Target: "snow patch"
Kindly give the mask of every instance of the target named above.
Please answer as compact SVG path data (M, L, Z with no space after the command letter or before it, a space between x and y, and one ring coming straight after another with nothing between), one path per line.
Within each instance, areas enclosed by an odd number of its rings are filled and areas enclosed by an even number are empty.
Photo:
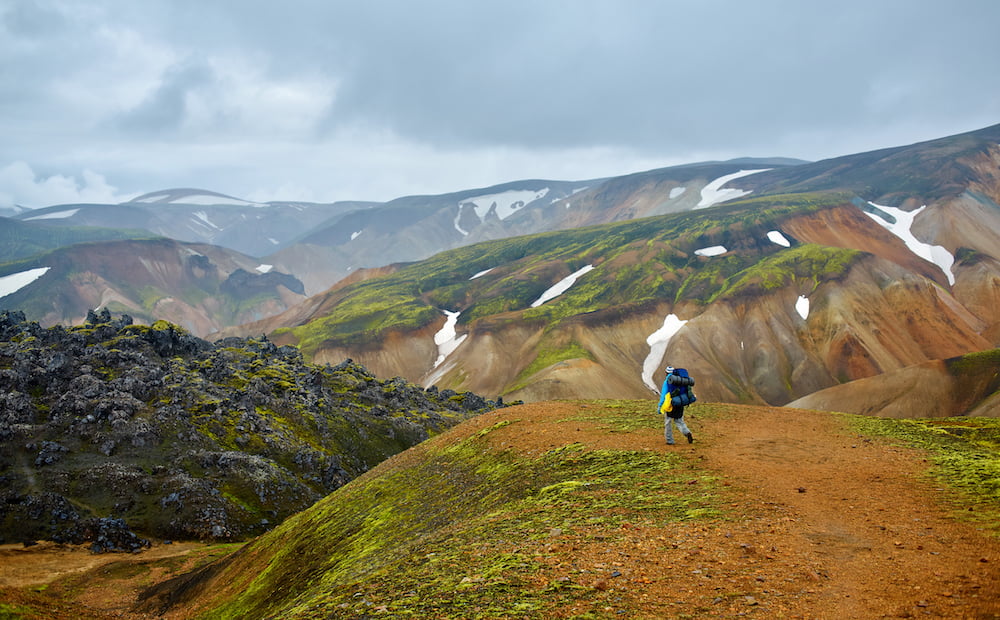
M580 277L593 269L593 265L587 265L566 277L543 293L536 301L531 304L531 307L537 307L559 296L568 290L576 281Z
M443 327L434 335L434 341L438 348L439 355L434 364L434 368L440 366L451 353L467 338L468 334L457 337L456 326L460 312L452 312L441 309L447 318Z
M701 199L694 209L700 209L705 208L750 194L751 190L727 189L722 189L722 186L735 179L766 171L771 169L756 169L752 170L742 170L716 179L705 186L701 191Z
M47 267L42 267L0 277L0 298L7 296L27 286L45 274L51 268Z
M269 264L262 264L256 267L256 271L263 274L270 272L273 268L273 265Z
M268 238L268 241L273 244L275 245L279 245L279 241L273 238Z
M357 231L352 233L350 238L351 240L352 241L356 239L357 237L361 235L363 231Z
M790 247L790 242L780 231L776 230L772 230L767 233L767 237L771 242L784 247Z
M202 211L198 211L193 213L194 216L208 226L217 230L222 230L220 228L210 221L206 212Z
M725 247L720 245L721 246L713 246L699 249L694 252L696 255L708 257L717 256L725 253L728 251Z
M954 286L955 278L952 269L955 258L945 247L938 245L933 245L919 241L913 234L911 230L915 217L925 209L926 205L912 211L908 212L898 208L879 205L869 202L873 206L894 218L897 222L891 223L875 213L865 212L870 217L893 234L900 238L913 253L927 261L938 266L946 276L950 284Z
M226 196L206 194L185 194L179 195L172 192L162 192L145 196L140 199L133 200L132 202L211 206L246 206L259 208L270 206L266 203L257 203Z
M795 308L798 313L802 318L804 320L808 318L810 307L810 303L808 298L804 296L799 296L795 304Z
M58 211L26 218L24 218L24 221L51 219L65 219L73 216L81 209L69 209L71 210Z
M485 195L466 199L460 202L460 206L468 204L473 206L481 221L492 208L496 206L496 213L499 219L504 220L525 205L542 198L549 193L549 188L544 188L540 190L512 190L495 194Z
M134 198L131 202L141 203L162 201L160 200L168 199L172 194L164 192L160 193L150 194L140 198Z
M687 188L685 187L676 187L671 189L669 196L670 199L674 199L684 194Z
M477 273L468 279L471 280L469 281L476 279L485 275L492 271L495 268L491 268L484 270Z
M458 212L454 220L454 226L457 231L464 236L468 236L470 234L460 227L459 221L461 217L462 213L463 206L461 203L458 208Z
M653 382L653 374L661 366L669 342L688 321L678 319L677 314L670 314L664 319L663 326L648 336L646 341L650 348L650 352L643 363L642 380L653 392L659 392L659 387Z

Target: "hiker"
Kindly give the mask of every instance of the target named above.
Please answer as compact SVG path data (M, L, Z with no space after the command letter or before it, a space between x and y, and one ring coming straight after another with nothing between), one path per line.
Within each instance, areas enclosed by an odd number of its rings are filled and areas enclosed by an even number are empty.
M688 400L693 401L694 397L689 388L695 383L682 368L676 375L674 366L666 366L666 377L662 385L658 410L665 415L665 438L668 445L674 445L673 433L671 422L676 425L678 429L687 439L689 443L693 443L693 436L685 422L683 416L685 405L673 404L673 397L683 394L688 395Z

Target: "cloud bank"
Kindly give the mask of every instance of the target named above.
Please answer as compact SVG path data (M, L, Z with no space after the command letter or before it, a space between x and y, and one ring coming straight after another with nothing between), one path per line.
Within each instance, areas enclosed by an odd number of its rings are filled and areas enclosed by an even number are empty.
M210 3L104 0L86 2L0 0L0 204L36 206L102 197L118 198L170 187L201 187L252 200L385 200L409 193L438 193L531 177L582 180L701 160L751 156L781 156L816 159L915 142L987 126L1000 121L1000 83L991 77L1000 54L1000 3L987 0L802 3L772 0L749 3L639 0L472 3L454 1L353 3L301 0L291 3L224 0Z

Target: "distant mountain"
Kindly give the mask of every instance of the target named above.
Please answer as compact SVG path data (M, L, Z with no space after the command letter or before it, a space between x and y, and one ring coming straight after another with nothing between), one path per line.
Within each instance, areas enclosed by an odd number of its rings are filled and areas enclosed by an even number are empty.
M41 255L0 266L0 310L24 310L30 318L47 326L57 324L77 324L83 320L91 309L102 308L129 315L147 325L165 316L197 335L205 335L228 325L256 320L282 311L304 299L304 286L297 279L251 257L218 246L186 243L162 238L157 239L98 242L72 245Z
M653 393L665 362L686 366L701 378L699 394L710 400L783 404L823 388L933 360L989 349L1000 344L1000 125L972 133L906 147L771 170L705 166L660 170L611 179L555 204L539 205L509 218L509 228L538 219L554 225L548 211L571 213L579 225L602 219L625 221L481 243L456 249L382 275L339 286L281 315L223 333L268 333L279 342L298 345L311 359L328 362L352 356L382 375L401 375L417 382L529 400L571 397L642 397ZM634 220L653 211L667 214ZM908 161L920 175L905 172ZM777 195L786 189L810 190Z
M443 195L403 197L363 211L348 212L332 218L323 226L267 258L279 268L301 278L310 294L320 292L357 269L424 259L440 251L484 241L685 211L726 199L728 194L716 191L711 184L730 174L790 165L789 160L744 160L678 166L614 178L579 181L527 180Z
M117 228L98 228L83 226L68 226L55 228L32 222L24 222L0 216L0 263L21 259L59 248L78 243L127 239L151 238L152 234L144 230Z
M54 228L77 226L142 229L152 234L188 242L209 243L258 257L270 254L337 214L369 207L378 203L346 202L329 204L298 202L277 202L256 203L205 190L191 189L170 189L143 195L121 204L65 204L22 212L17 219Z

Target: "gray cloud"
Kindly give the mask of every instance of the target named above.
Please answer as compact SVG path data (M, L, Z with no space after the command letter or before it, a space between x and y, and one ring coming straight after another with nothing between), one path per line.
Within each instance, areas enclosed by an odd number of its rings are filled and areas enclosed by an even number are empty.
M185 63L180 65L170 67L166 72L160 85L137 105L113 119L112 126L125 133L141 136L146 135L163 135L180 131L189 113L189 96L202 87L211 83L214 79L211 69L199 63Z
M993 31L1000 20L1000 4L989 0L894 0L823 3L771 0L748 3L717 0L510 0L499 4L449 0L360 2L234 0L213 2L96 0L86 3L0 0L0 170L19 162L35 172L40 186L51 177L81 179L89 169L125 193L197 185L236 195L281 199L279 192L317 199L386 199L409 192L445 191L532 175L583 178L710 158L779 155L815 159L928 139L1000 122L1000 81L994 76L1000 41ZM0 186L0 197L17 193Z

